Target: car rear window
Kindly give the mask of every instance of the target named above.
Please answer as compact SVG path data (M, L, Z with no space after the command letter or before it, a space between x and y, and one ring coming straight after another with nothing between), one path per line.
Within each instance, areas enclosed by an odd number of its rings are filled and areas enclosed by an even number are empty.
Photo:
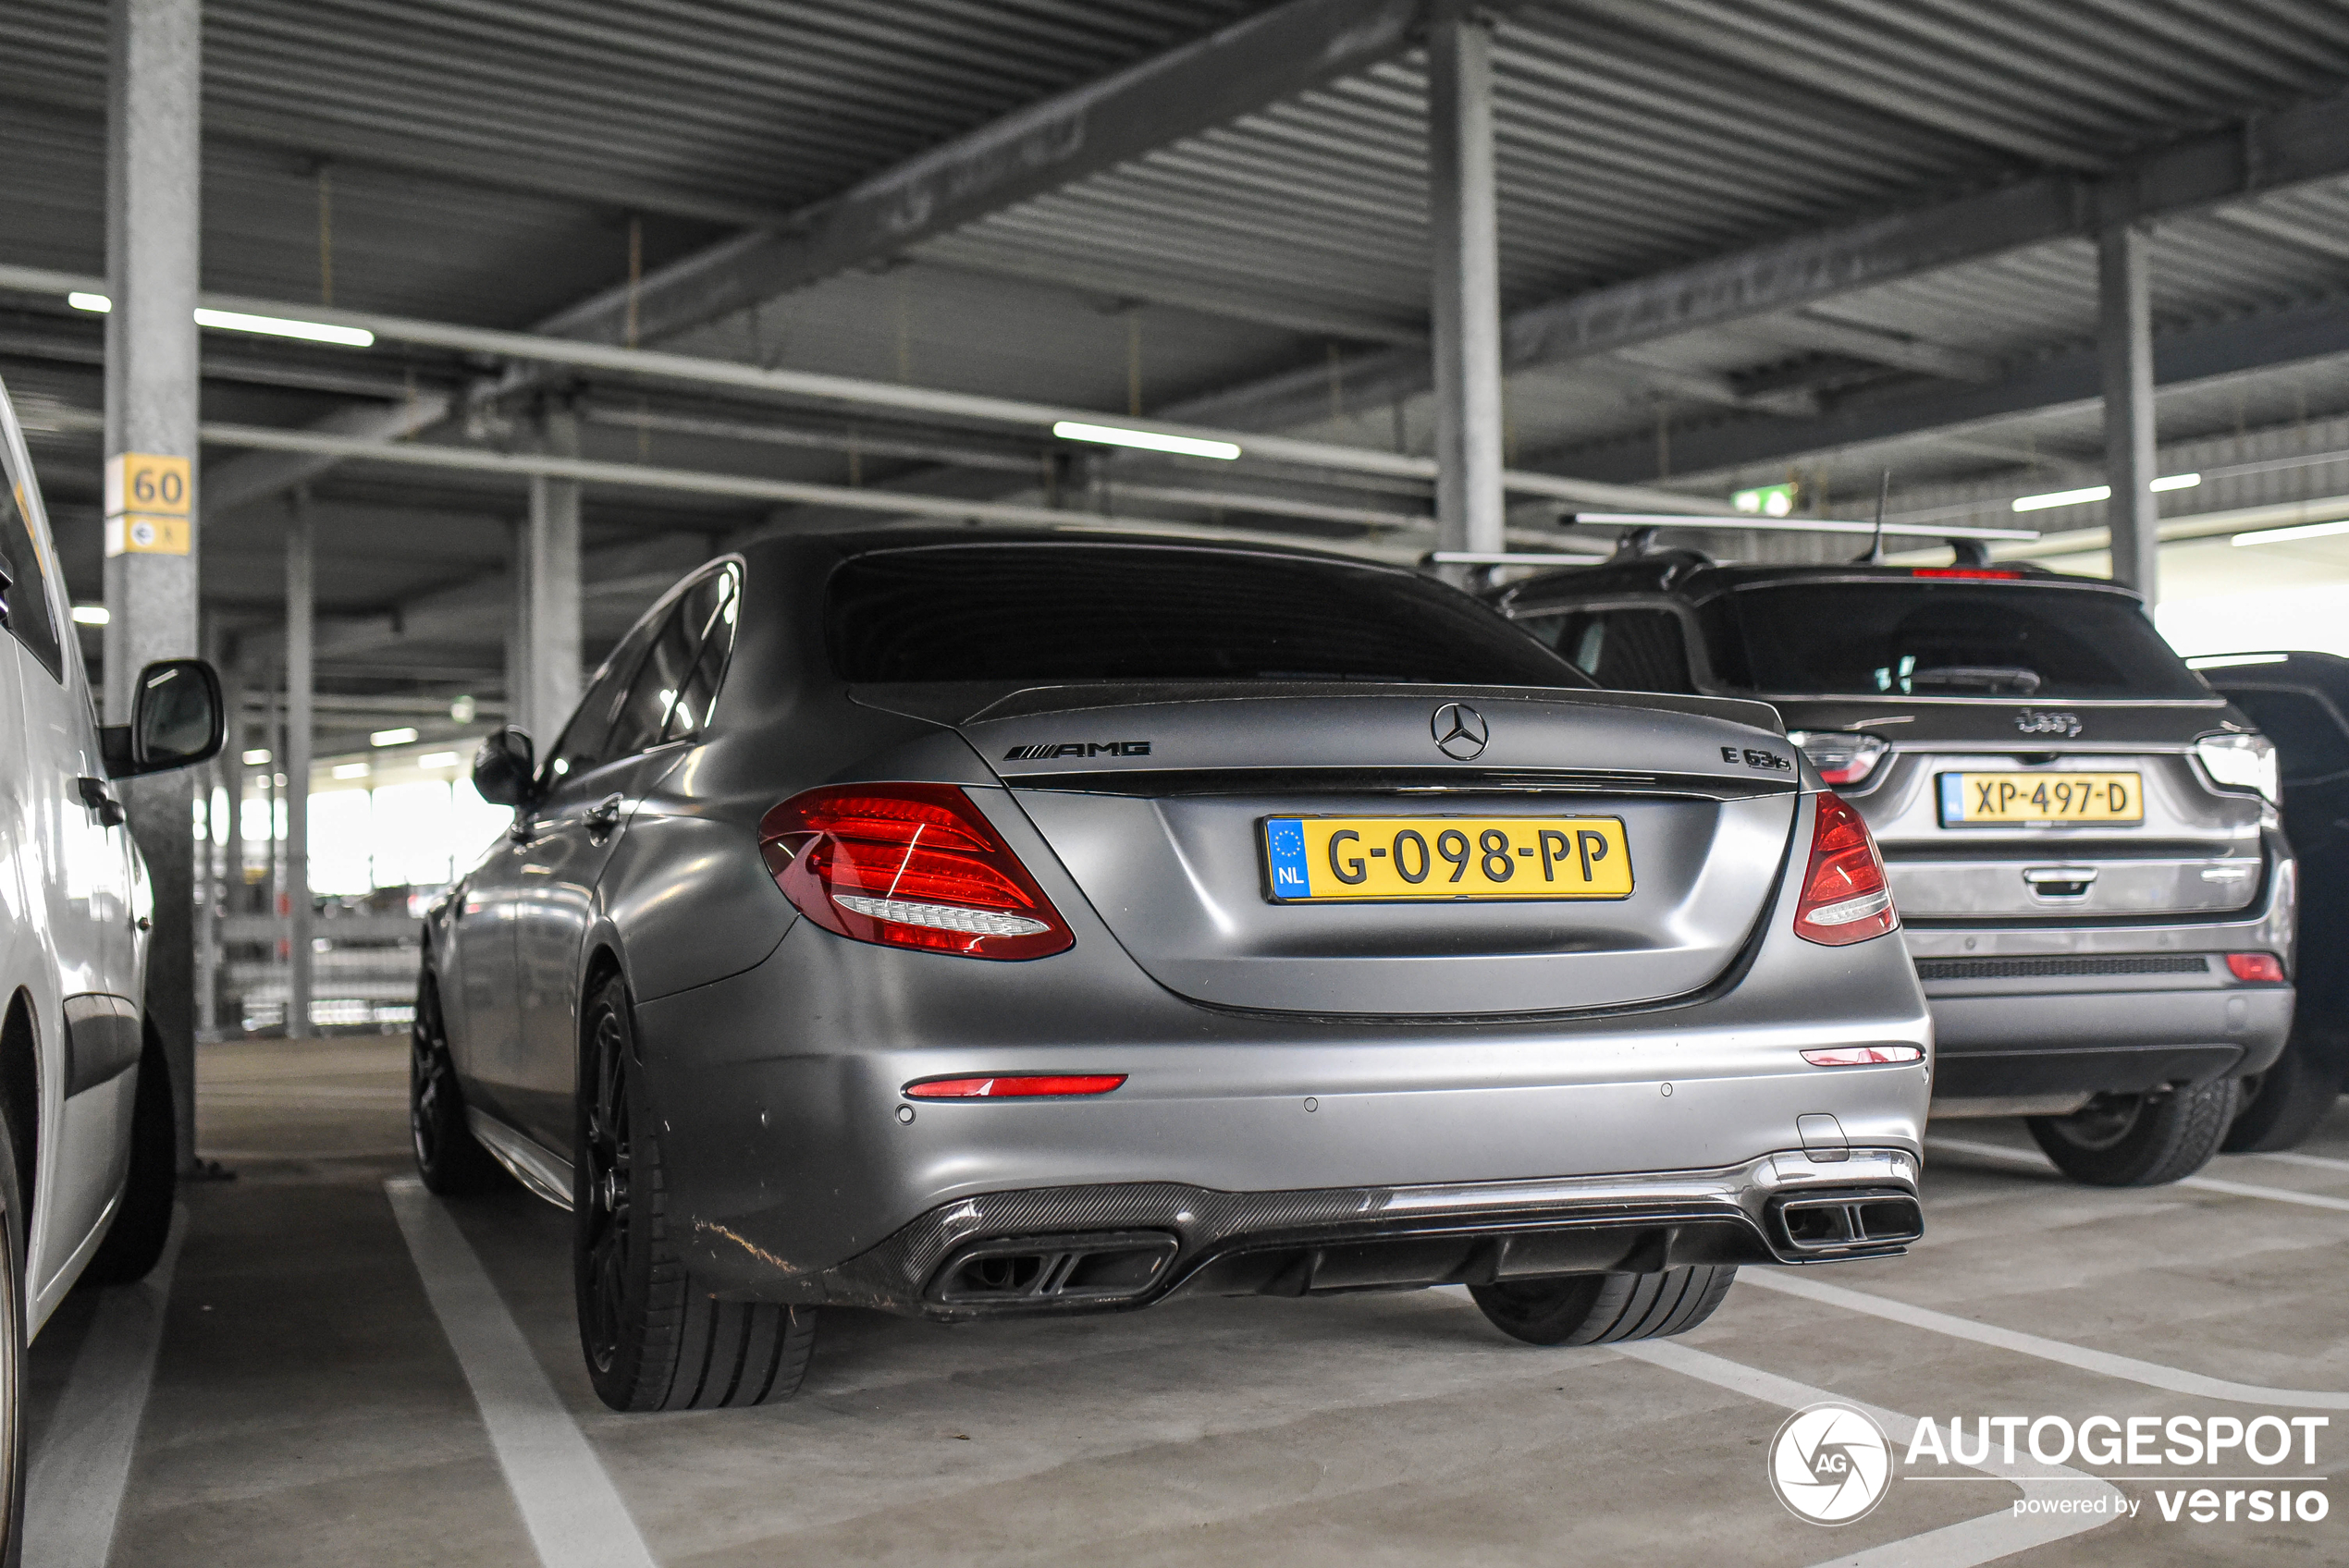
M2048 584L1880 580L1868 582L1766 583L1733 591L1714 617L1716 662L1728 679L1756 692L1784 695L1902 695L2044 700L2206 697L2209 694L2133 601L2115 594Z
M1177 545L1008 543L879 550L844 561L829 582L827 631L833 665L842 679L860 683L986 680L1327 680L1588 687L1590 682L1540 644L1464 594L1405 572L1274 555Z

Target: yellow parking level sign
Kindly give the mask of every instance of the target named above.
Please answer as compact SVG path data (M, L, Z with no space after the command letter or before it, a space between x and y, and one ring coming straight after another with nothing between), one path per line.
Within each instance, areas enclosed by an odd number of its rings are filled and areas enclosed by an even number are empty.
M105 554L110 557L129 553L185 555L191 552L191 465L188 458L125 452L108 459L105 471Z

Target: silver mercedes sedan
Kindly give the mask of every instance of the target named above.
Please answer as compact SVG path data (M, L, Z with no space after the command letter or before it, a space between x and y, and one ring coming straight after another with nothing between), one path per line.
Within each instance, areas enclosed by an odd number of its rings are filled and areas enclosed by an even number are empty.
M1095 533L882 531L774 540L711 563L671 590L621 643L543 756L515 729L485 743L473 777L515 824L429 914L413 1054L413 1134L424 1181L449 1195L512 1179L572 1212L582 1346L598 1394L621 1410L742 1405L789 1395L804 1377L820 1309L841 1304L944 1320L1127 1309L1190 1292L1300 1295L1464 1284L1500 1332L1543 1345L1677 1334L1715 1310L1740 1264L1885 1256L1919 1236L1916 1175L1932 1067L1930 1026L1872 839L1759 703L1605 691L1467 595L1408 571L1292 549Z

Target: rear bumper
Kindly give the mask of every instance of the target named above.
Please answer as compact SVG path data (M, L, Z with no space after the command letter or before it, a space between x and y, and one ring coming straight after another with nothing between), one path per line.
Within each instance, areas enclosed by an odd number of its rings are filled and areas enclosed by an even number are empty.
M802 921L764 964L725 981L637 1004L638 1035L669 1185L672 1235L706 1287L741 1300L913 1302L904 1271L834 1280L837 1272L929 1217L1023 1194L1156 1192L1219 1205L1234 1194L1348 1194L1325 1214L1391 1224L1382 1194L1459 1186L1479 1205L1503 1185L1664 1171L1718 1171L1807 1146L1919 1151L1932 1063L1825 1069L1803 1060L1806 1047L1932 1043L1931 1028L1908 958L1892 939L1828 949L1799 941L1781 911L1752 969L1725 995L1626 1016L1414 1023L1230 1012L1188 1002L1150 981L1105 936L1031 963L990 963L850 942ZM909 1103L899 1090L918 1078L1038 1072L1125 1073L1114 1093L1078 1098ZM1181 1226L1121 1198L1117 1206L1052 1223L1089 1232ZM1243 1214L1234 1235L1266 1230Z
M2290 1032L2294 995L2288 986L1929 996L1939 1046L1935 1101L2105 1092L2128 1093L2262 1071L2273 1062Z
M944 1320L1130 1309L1185 1293L1299 1295L1712 1264L1822 1262L1900 1255L1921 1231L1915 1157L1904 1149L1831 1150L1832 1158L1788 1150L1725 1169L1489 1182L1236 1194L1164 1182L1064 1187L992 1194L932 1209L874 1248L823 1274L823 1300Z

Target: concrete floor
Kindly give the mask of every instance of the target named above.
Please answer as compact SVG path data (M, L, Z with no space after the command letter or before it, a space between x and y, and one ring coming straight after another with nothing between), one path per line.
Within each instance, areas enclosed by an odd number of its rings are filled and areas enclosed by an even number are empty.
M609 1560L700 1568L785 1562L1143 1563L1807 1564L1882 1548L1865 1562L2316 1564L2349 1561L2349 1523L2164 1523L2153 1494L2186 1475L2245 1475L2245 1465L2108 1475L2143 1511L2123 1522L2015 1522L2016 1482L1953 1467L1947 1485L1899 1484L1866 1519L1832 1531L1792 1517L1766 1487L1763 1454L1789 1408L1830 1395L1911 1416L2300 1415L2314 1405L2215 1399L2058 1360L2069 1345L2332 1403L2306 1484L2342 1504L2349 1390L2349 1113L2342 1113L2294 1160L2229 1158L2205 1174L2231 1185L2108 1193L2072 1187L2023 1160L1942 1152L1930 1164L1927 1240L1906 1259L1802 1272L1798 1279L1865 1293L1836 1302L1787 1293L1749 1271L1713 1322L1654 1353L1532 1349L1501 1339L1457 1290L1313 1301L1206 1300L1113 1318L944 1329L855 1312L831 1316L803 1396L758 1410L621 1418L597 1404L581 1369L571 1305L566 1219L517 1192L448 1210L519 1332L506 1373L551 1382L557 1438L575 1427L644 1544L619 1539ZM206 1046L201 1066L201 1145L238 1178L186 1190L187 1224L109 1561L121 1565L520 1564L541 1562L484 1415L400 1229L385 1181L406 1173L404 1041ZM100 1304L79 1292L35 1344L31 1389L36 1454L69 1379ZM1937 1130L1969 1144L2024 1147L2019 1124L1969 1123ZM2037 1354L1959 1336L1987 1324L2061 1342ZM1937 1309L1963 1324L1892 1321L1902 1303Z

